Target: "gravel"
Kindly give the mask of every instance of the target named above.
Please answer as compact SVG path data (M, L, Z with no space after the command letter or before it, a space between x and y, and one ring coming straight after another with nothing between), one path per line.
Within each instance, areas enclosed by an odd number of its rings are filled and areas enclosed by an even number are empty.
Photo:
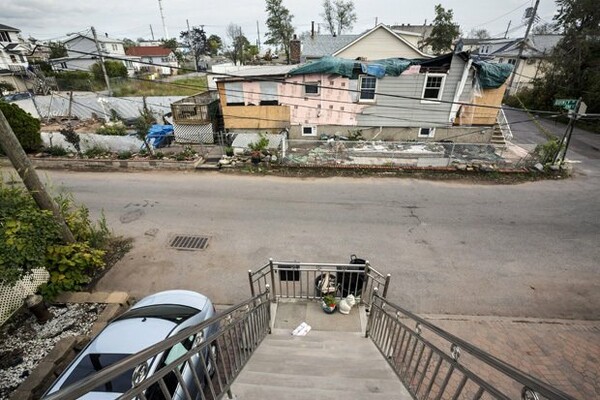
M53 348L56 343L66 337L88 334L94 322L105 306L104 304L90 303L92 304L71 304L48 307L55 318L42 325L38 324L34 316L27 312L16 315L0 329L0 399L8 399L13 391L25 380L37 365Z

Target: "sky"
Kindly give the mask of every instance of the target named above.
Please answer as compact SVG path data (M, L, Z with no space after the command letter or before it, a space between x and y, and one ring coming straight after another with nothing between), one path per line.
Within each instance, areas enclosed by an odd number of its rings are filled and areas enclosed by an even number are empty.
M111 37L136 39L140 38L151 39L150 24L157 39L164 37L158 0L0 0L0 23L20 29L24 38L33 37L39 40L64 40L67 33L85 31L93 24L99 34L108 33ZM525 30L522 19L525 8L533 6L534 0L354 0L358 19L351 33L360 33L373 27L376 22L390 24L421 24L426 20L430 23L434 17L434 6L440 2L444 8L453 10L455 22L459 24L463 33L467 34L473 29L486 28L493 37L503 37L508 24L512 20L509 37L523 36ZM224 38L226 27L230 22L240 25L249 41L255 43L257 36L257 20L262 42L264 38L266 14L264 0L221 0L211 1L189 0L161 0L169 37L179 36L179 32L186 29L186 19L192 27L203 25L208 34L216 34ZM310 31L311 21L322 22L322 0L283 0L283 4L290 10L294 17L292 21L297 33ZM554 0L541 0L538 12L542 22L551 20L556 10ZM321 32L327 32L322 24Z

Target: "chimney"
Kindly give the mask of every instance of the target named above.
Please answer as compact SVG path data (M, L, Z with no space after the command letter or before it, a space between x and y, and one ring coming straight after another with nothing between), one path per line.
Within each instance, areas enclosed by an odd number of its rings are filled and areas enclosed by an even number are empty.
M293 38L290 42L290 63L293 64L298 64L300 63L301 53L301 41L298 39L296 33L295 35L294 33Z
M105 32L105 37L108 38L108 33Z
M313 21L311 21L311 38L314 38L315 32L315 22Z

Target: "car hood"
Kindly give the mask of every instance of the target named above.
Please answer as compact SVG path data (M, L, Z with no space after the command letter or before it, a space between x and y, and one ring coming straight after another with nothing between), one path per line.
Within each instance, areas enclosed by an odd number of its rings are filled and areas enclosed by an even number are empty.
M205 296L192 291L182 290L170 290L161 292L145 297L135 304L131 309L135 309L147 306L159 304L171 304L187 306L194 308L200 311L204 310L206 304L209 299Z
M128 319L115 321L108 325L90 344L86 349L86 353L134 354L140 351L167 338L172 330L178 325L168 320L153 318L132 318Z

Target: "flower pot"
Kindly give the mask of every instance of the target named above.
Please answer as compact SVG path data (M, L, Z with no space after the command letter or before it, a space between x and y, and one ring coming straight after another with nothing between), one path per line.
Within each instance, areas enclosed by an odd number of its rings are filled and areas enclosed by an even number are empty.
M326 304L323 300L321 303L321 307L326 314L332 314L336 311L337 305L335 305L335 304L331 306Z

